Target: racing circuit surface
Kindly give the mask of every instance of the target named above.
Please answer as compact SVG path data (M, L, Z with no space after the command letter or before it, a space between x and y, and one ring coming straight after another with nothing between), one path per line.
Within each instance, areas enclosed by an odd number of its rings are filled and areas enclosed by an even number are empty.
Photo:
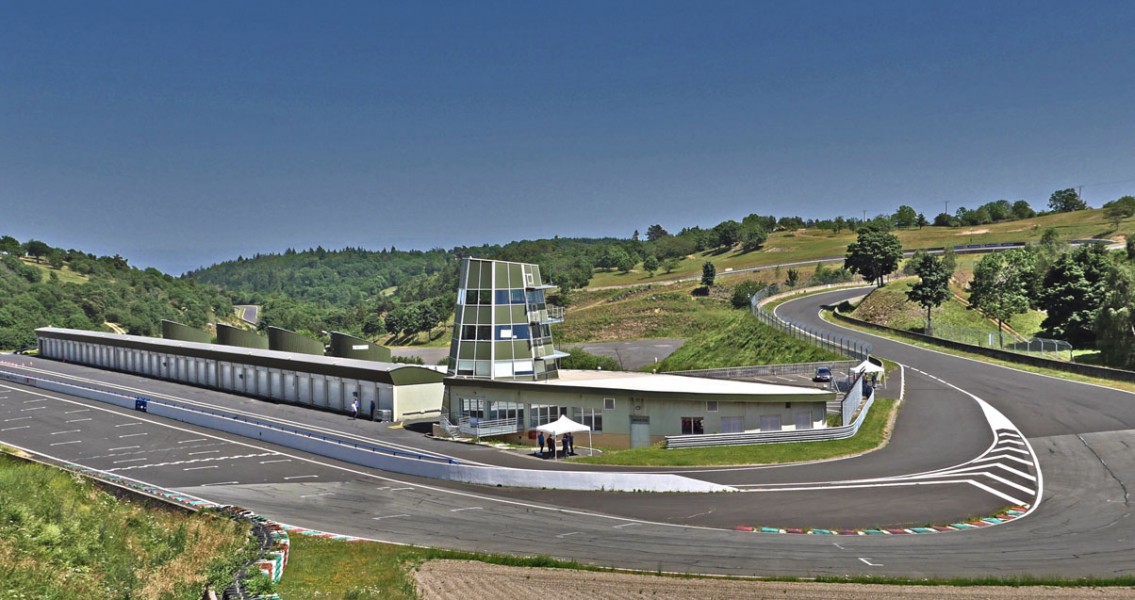
M658 470L733 486L743 492L710 494L578 492L473 486L386 473L74 397L7 383L0 385L0 442L217 502L239 505L284 523L377 540L489 552L547 555L607 566L656 571L742 575L859 575L971 577L1021 575L1111 578L1132 573L1135 538L1127 489L1134 472L1135 394L987 365L856 332L852 336L870 339L876 354L903 364L903 403L890 444L880 450L855 458L796 466ZM12 356L32 371L133 388L135 393L205 404L414 451L453 457L461 461L520 468L597 469L579 464L552 464L517 453L440 441L376 423L42 359ZM947 533L839 536L762 534L735 530L738 525L837 529L939 525L993 514L1012 505L1036 507L1019 520L987 528ZM819 306L862 294L863 289L836 291L794 300L777 308L780 317L818 327L837 328L818 319Z

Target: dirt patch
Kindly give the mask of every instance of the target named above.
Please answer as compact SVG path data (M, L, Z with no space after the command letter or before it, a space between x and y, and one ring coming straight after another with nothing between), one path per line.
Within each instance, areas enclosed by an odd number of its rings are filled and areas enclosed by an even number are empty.
M975 235L988 233L990 229L980 229L976 230L968 230L957 233L954 235L958 236Z
M477 562L441 560L427 562L414 574L418 593L423 600L463 600L536 599L567 594L572 597L608 600L629 600L643 598L658 600L688 600L692 598L732 599L739 598L789 598L809 600L873 600L877 598L1031 600L1132 598L1132 588L982 587L908 586L853 584L793 583L705 578L666 577L654 575L621 573L604 573L568 570L503 566Z

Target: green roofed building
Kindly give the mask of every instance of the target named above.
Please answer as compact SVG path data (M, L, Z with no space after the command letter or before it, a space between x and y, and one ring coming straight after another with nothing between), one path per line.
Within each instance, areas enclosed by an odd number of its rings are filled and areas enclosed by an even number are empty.
M323 356L325 352L323 343L289 330L271 326L267 328L268 333L269 349L273 350L319 356Z
M191 327L177 322L166 320L161 320L162 338L167 339L203 343L212 343L212 337L208 332Z
M372 343L360 338L339 332L331 332L329 355L337 357L384 362L391 362L392 356L390 349L381 345Z
M255 349L269 349L269 342L267 338L254 332L244 330L220 323L217 323L217 343L226 346L232 346Z

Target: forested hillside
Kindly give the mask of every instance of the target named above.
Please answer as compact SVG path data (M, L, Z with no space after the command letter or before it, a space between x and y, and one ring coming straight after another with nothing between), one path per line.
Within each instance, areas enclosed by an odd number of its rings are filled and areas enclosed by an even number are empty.
M74 250L62 250L34 240L22 245L8 235L2 241L4 254L0 259L0 349L12 350L35 345L35 328L46 326L111 331L104 323L115 323L128 333L140 335L160 335L160 320L171 319L199 328L216 319L215 315L230 316L233 311L230 298L215 287L172 277L153 269L140 270L129 266L127 260L120 257L99 257ZM17 256L26 252L29 256L25 259Z

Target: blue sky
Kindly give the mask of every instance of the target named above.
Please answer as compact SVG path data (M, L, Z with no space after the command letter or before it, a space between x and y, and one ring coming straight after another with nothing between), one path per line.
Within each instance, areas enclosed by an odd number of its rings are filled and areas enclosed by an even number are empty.
M928 215L1005 198L1043 208L1053 190L1079 186L1093 207L1135 190L1135 2L916 1L678 2L548 2L7 2L0 6L0 233L101 254L122 254L135 265L177 273L241 255L312 247L433 248L559 236L627 236L656 222L673 231L754 213L811 217L888 213L905 203Z

